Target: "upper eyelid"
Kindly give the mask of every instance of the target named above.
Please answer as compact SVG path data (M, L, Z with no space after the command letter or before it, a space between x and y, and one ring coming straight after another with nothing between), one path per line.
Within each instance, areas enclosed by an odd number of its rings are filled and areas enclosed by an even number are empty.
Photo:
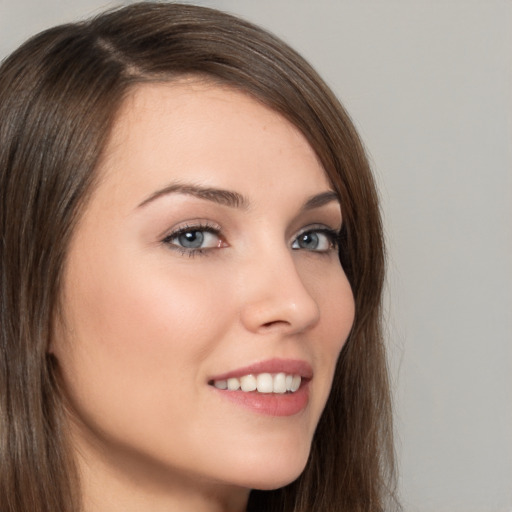
M176 236L182 233L190 231L204 231L216 233L222 231L218 228L210 225L191 225L177 228L170 232L168 236Z
M221 234L222 228L218 224L214 223L210 223L206 221L198 221L196 222L192 221L192 222L177 226L165 231L160 237L163 241L168 240L180 235L184 232L191 231L207 231L212 233Z
M323 223L320 224L316 223L315 224L311 224L304 227L297 231L294 237L300 236L301 234L313 231L327 232L338 236L341 234L343 226L337 227L339 226L333 227Z

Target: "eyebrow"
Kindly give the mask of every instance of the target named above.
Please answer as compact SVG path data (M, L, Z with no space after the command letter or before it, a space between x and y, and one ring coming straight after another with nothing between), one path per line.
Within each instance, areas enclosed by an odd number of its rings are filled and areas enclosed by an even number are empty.
M174 193L189 195L202 199L214 202L226 206L234 208L247 208L249 203L245 197L236 192L227 190L201 186L190 184L185 184L175 183L155 192L137 206L142 207L155 200L163 196Z
M336 192L331 190L315 195L309 198L305 203L301 209L301 211L306 211L314 209L319 208L331 202L336 202L340 203L339 197Z
M238 208L247 209L249 206L249 201L242 195L237 192L228 190L202 186L191 184L173 183L157 191L152 194L138 205L138 208L143 207L149 203L154 201L160 197L175 193L189 195L202 199L233 208ZM318 194L308 198L301 208L302 212L322 207L331 202L339 202L339 198L335 191L330 190Z

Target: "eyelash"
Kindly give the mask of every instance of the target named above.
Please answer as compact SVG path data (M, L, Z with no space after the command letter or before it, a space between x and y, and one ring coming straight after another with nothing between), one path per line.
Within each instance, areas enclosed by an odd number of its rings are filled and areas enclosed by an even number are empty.
M301 236L313 234L320 234L325 235L330 246L324 250L309 250L305 248L301 249L315 254L323 255L327 254L331 251L338 248L339 244L340 236L340 232L336 230L323 226L313 226L315 225L307 227L298 233L293 240L292 245L299 240ZM296 249L292 247L293 250L302 250L299 248Z
M186 225L177 229L165 237L162 242L172 250L176 251L183 255L190 257L207 254L207 252L214 248L202 248L192 249L183 247L172 242L172 241L180 236L190 232L202 232L211 233L221 239L220 235L221 231L219 227L205 223L197 223L199 224Z
M223 247L190 248L182 247L172 241L187 233L195 233L199 232L212 234L222 240L221 231L220 227L204 223L186 225L167 235L161 242L171 249L189 257L193 257L207 254L213 249ZM292 245L296 243L299 239L302 236L314 233L326 236L330 245L328 249L324 250L310 250L298 248L292 248L292 250L304 250L315 254L324 255L335 249L338 249L340 240L340 232L334 229L328 228L324 226L309 226L298 233L292 241Z

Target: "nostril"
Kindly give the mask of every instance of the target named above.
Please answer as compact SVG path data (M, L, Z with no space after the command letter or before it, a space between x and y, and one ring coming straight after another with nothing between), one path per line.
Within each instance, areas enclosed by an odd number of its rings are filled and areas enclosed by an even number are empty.
M275 320L277 321L273 321L262 324L262 326L261 327L265 329L270 329L276 326L285 325L290 325L290 323L286 321L282 320Z

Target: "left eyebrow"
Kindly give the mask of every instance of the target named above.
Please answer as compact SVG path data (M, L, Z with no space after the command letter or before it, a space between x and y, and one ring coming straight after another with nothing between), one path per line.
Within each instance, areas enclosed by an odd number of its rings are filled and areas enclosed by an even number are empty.
M205 200L215 202L222 205L234 208L248 208L248 201L239 193L227 190L208 187L204 187L192 184L173 183L168 186L152 194L137 206L140 208L164 196L171 194L179 194L190 195Z
M302 212L314 209L319 208L329 203L334 202L340 203L338 195L333 191L327 191L322 193L321 193L311 197L305 202L301 209Z

